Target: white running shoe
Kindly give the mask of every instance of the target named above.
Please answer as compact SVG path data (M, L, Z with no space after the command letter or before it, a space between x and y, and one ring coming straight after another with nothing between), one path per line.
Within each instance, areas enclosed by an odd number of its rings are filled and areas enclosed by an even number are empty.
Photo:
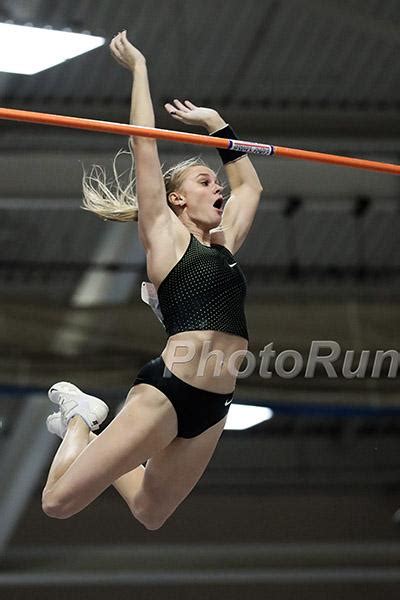
M52 414L47 417L46 424L47 428L50 433L58 435L60 438L64 438L65 433L67 428L62 422L61 412L57 412Z
M66 428L70 419L76 415L80 415L92 431L97 430L106 418L109 411L108 405L98 398L84 393L76 386L67 382L60 382L53 385L49 390L48 395L50 400L60 406L61 420L62 425Z

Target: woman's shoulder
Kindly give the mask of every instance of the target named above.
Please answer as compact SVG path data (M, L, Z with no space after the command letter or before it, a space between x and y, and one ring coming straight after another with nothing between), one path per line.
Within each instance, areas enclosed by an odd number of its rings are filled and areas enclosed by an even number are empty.
M147 264L147 271L150 279L154 285L158 288L161 283L180 260L186 252L193 238L189 231L180 223L181 227L161 232L157 239L146 252Z

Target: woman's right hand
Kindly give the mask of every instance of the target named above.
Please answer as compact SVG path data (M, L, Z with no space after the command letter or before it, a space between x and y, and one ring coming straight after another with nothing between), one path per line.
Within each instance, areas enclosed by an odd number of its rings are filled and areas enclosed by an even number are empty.
M133 71L138 64L145 64L146 62L144 55L127 40L126 30L125 30L114 37L110 44L111 53L114 59L122 66L132 71Z

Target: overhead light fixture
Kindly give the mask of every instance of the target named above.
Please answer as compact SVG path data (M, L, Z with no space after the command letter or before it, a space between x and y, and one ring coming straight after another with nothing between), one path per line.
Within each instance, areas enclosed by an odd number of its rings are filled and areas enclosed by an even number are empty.
M273 415L273 411L266 407L250 405L236 404L232 404L229 411L227 420L224 429L227 430L243 430L265 421L271 419Z
M31 75L49 68L69 59L89 51L104 44L105 38L82 33L74 33L67 31L60 31L47 28L41 28L29 26L23 26L6 23L0 23L0 71L11 73Z

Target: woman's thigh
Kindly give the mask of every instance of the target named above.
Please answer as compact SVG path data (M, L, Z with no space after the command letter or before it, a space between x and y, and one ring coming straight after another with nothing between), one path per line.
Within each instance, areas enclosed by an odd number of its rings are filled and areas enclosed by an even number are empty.
M150 458L147 463L141 488L137 494L135 503L138 512L153 514L155 519L162 522L168 518L193 489L203 474L214 452L225 425L226 417L198 436L189 439L177 437L166 447Z
M175 410L164 394L148 384L140 384L130 393L129 400L115 418L102 433L92 440L63 475L57 481L52 489L46 490L48 503L62 507L63 516L70 516L81 510L91 502L117 479L124 474L133 469L164 448L177 436L177 420Z

